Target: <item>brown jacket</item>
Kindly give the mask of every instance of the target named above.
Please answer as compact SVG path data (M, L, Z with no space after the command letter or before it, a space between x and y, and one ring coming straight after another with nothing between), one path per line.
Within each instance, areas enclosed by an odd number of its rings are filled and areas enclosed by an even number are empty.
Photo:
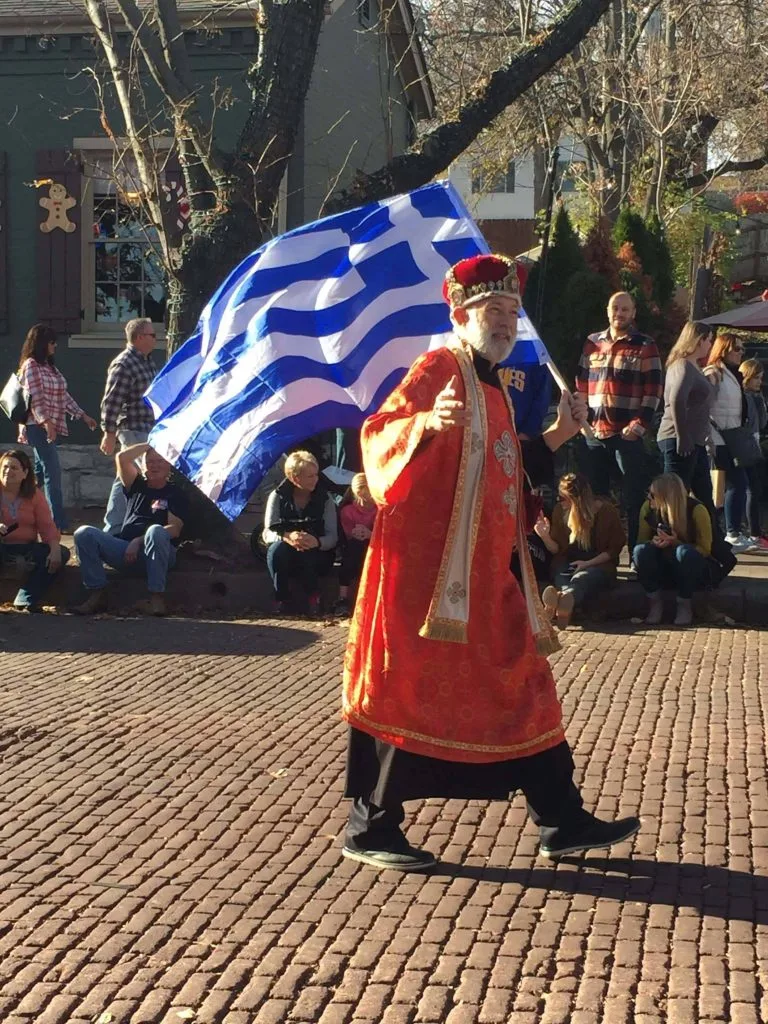
M592 531L592 547L597 555L607 551L611 557L611 563L604 563L602 567L615 574L622 549L627 541L617 508L610 501L598 499L601 503L598 509ZM565 558L570 543L567 519L559 502L553 512L550 534L552 539L558 546L559 551L554 558L559 561Z

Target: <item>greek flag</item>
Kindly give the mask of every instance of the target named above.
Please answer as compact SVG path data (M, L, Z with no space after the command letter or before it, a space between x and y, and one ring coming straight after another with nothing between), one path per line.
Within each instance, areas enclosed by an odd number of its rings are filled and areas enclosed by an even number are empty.
M157 418L149 443L217 504L228 519L236 518L267 471L285 451L311 436L334 427L358 428L394 389L418 354L447 342L452 327L441 291L445 270L458 260L490 250L452 185L442 182L302 226L267 242L243 261L220 286L203 311L194 333L166 364L145 394ZM538 358L533 340L530 359Z

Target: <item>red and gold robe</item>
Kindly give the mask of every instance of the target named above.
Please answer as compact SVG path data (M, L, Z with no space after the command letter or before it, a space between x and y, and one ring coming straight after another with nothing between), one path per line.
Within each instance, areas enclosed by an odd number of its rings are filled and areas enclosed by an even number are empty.
M345 659L343 717L351 725L402 750L451 761L485 763L537 754L564 741L560 707L549 663L537 650L524 595L509 568L518 533L517 515L522 513L522 464L510 408L502 391L478 381L485 400L486 419L484 472L474 526L475 544L469 572L469 610L465 643L423 635L436 589L462 468L463 430L458 427L424 438L425 422L438 394L455 376L457 397L466 400L458 356L447 347L420 356L400 385L363 427L361 439L367 482L379 509L360 586Z

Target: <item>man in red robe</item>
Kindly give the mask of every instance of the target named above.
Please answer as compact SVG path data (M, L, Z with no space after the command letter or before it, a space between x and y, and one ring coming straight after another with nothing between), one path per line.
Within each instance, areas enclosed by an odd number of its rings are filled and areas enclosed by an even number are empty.
M343 716L350 726L346 795L353 800L342 854L381 869L420 870L436 862L430 853L412 848L401 830L404 801L423 798L504 799L522 788L533 820L540 828L540 851L547 857L608 846L632 836L640 826L636 818L604 823L586 811L572 779L574 764L563 731L560 705L546 655L559 646L540 605L526 541L524 479L551 475L552 452L587 421L584 401L566 393L560 401L557 421L544 435L519 444L510 399L494 368L510 354L515 341L520 297L515 262L501 256L480 256L460 262L448 272L443 290L455 329L454 343L419 357L401 384L362 428L361 442L367 481L379 510L360 586L345 660ZM520 555L522 589L508 567L514 550Z

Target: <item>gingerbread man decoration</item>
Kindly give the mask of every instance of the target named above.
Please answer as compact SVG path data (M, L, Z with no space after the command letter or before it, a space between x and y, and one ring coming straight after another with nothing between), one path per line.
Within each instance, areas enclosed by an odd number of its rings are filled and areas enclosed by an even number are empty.
M48 220L40 223L40 231L48 233L59 227L68 234L76 230L76 224L69 220L67 211L76 205L76 200L68 195L65 186L55 182L50 185L49 192L49 197L40 198L39 205L48 210Z

